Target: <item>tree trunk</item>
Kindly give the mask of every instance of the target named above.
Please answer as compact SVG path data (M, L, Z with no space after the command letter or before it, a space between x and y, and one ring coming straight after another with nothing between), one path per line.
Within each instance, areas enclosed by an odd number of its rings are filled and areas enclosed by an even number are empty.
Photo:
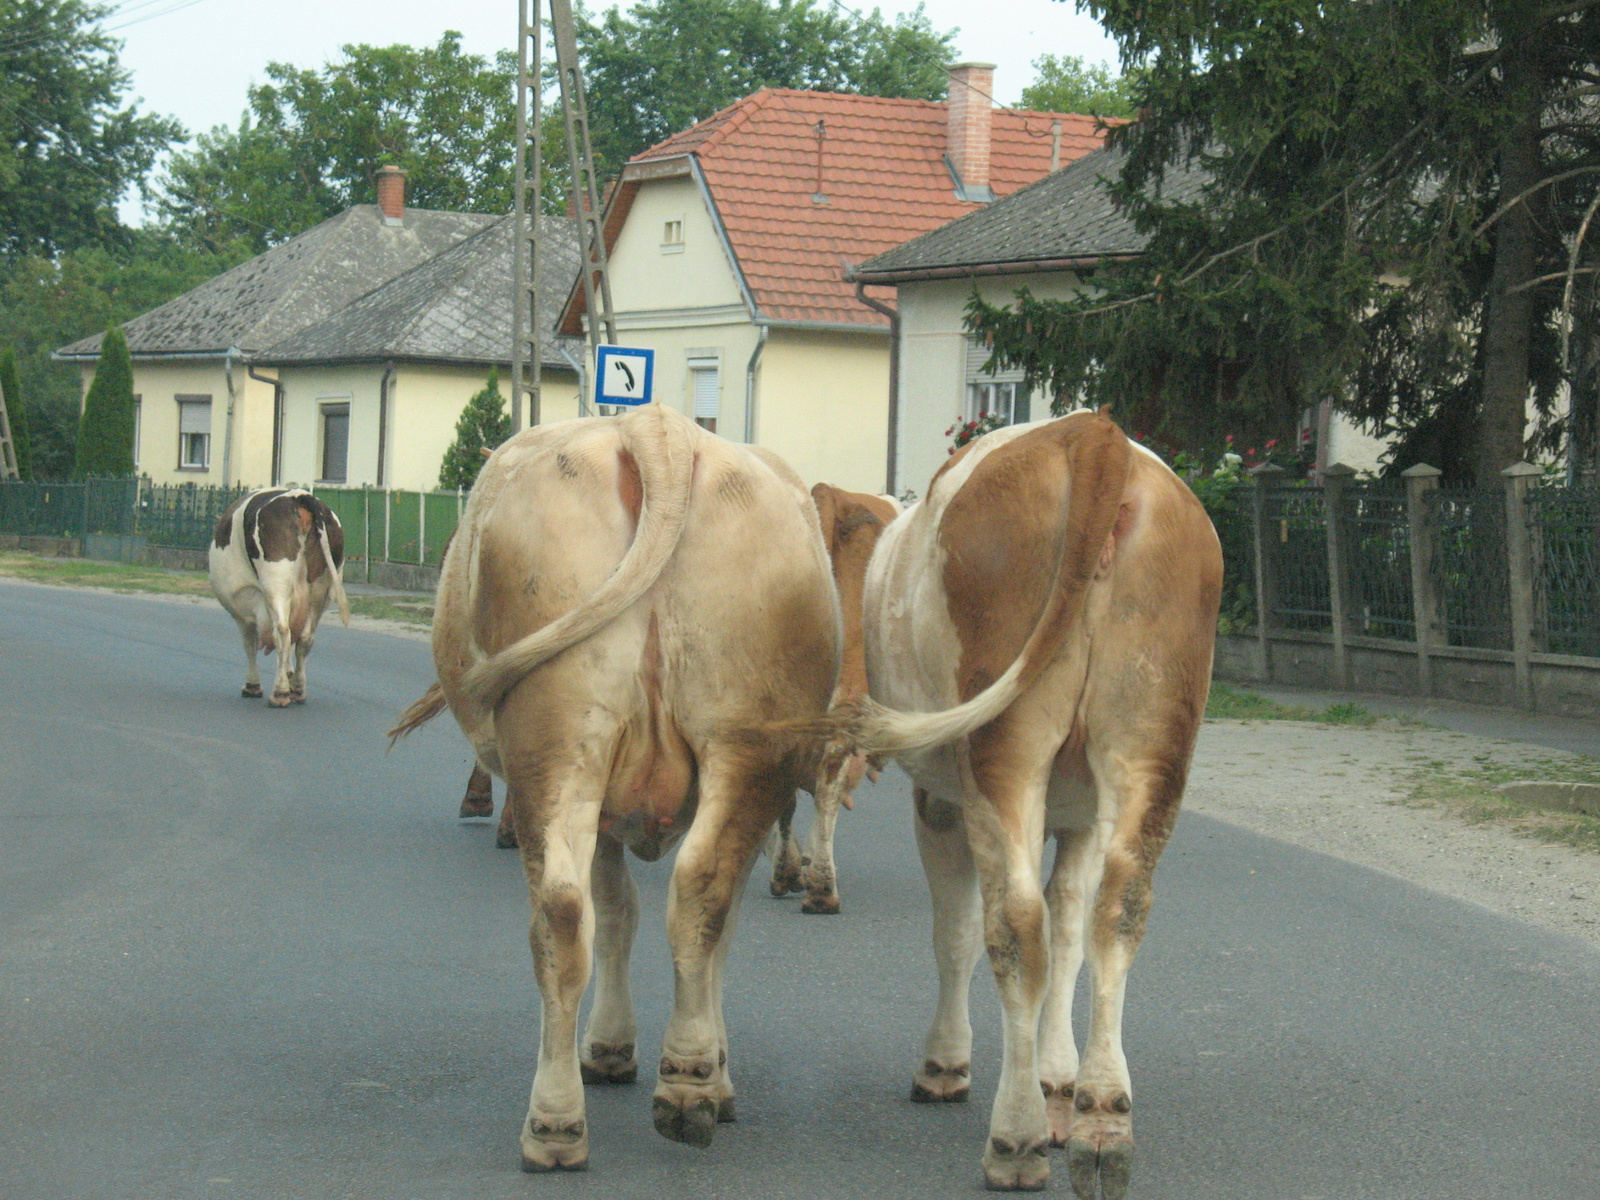
M1535 302L1534 289L1515 290L1536 275L1537 238L1531 197L1502 216L1492 228L1494 260L1485 317L1483 395L1474 459L1475 480L1480 487L1494 486L1502 469L1524 457L1529 385L1529 354ZM1499 29L1507 51L1503 66L1503 90L1509 117L1499 152L1501 205L1534 186L1541 177L1542 164L1540 138L1542 71L1538 41L1520 0L1498 5Z

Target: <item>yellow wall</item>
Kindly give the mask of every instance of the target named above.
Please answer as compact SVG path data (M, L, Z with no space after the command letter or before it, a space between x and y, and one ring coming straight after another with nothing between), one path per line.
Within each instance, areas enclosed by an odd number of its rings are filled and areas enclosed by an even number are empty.
M281 374L285 395L280 482L304 485L323 481L315 477L321 466L322 403L349 402L350 428L345 486L378 485L378 426L383 363L347 366L282 367ZM437 489L442 455L454 439L456 423L469 398L486 385L488 367L398 363L390 387L389 431L386 440L383 486L404 490ZM541 380L543 422L577 416L576 382L570 373L546 370ZM500 389L509 409L510 386L507 367L500 368Z
M850 490L877 493L884 490L886 478L888 363L888 330L837 333L773 329L761 360L757 390L757 442L781 455L808 483L827 482Z
M136 452L137 470L158 483L194 483L208 486L231 482L255 485L269 481L273 386L250 379L243 363L233 363L233 427L230 460L226 479L224 458L230 451L227 425L229 406L228 374L223 358L209 359L157 360L133 360L133 389L140 402L139 443ZM179 469L178 405L177 395L210 395L212 400L210 465L205 471ZM85 396L95 373L93 364L81 367L82 388Z
M609 259L613 304L621 326L642 318L653 326L695 309L735 308L730 319L749 320L740 288L696 183L689 177L642 182ZM666 221L683 221L682 249L663 247L662 238ZM698 313L693 319L703 324L708 314Z

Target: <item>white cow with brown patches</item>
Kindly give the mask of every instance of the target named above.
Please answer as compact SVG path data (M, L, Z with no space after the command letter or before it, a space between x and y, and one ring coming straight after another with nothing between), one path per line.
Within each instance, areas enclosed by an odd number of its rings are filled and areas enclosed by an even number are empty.
M504 778L533 908L530 940L542 1002L539 1062L520 1139L525 1170L582 1169L589 1158L583 1082L632 1082L639 1068L627 966L639 908L623 850L654 860L681 838L666 909L677 986L653 1099L655 1127L668 1138L703 1147L734 1110L722 1006L723 968L740 898L759 847L779 812L816 767L820 737L774 733L775 727L814 724L825 712L838 675L840 619L814 506L799 479L775 455L718 439L671 410L652 404L615 419L581 419L526 430L500 447L482 470L442 567L432 643L441 693L484 765ZM594 963L596 997L579 1047L578 1011ZM401 731L425 721L438 707L426 696L403 717Z
M996 431L965 447L938 472L925 498L884 531L868 572L865 611L866 660L871 689L860 731L864 746L896 754L916 784L916 836L932 894L940 999L912 1091L918 1101L965 1100L969 1087L971 1035L966 991L978 956L986 946L1004 1007L1003 1060L982 1169L992 1189L1042 1189L1049 1174L1048 1146L1065 1144L1073 1189L1085 1200L1125 1195L1132 1155L1132 1089L1120 1039L1124 987L1150 908L1152 870L1175 821L1208 688L1222 571L1218 538L1191 490L1154 456L1132 445L1105 415L1084 414ZM1090 1019L1082 1059L1071 1028L1072 991L1087 947L1091 975ZM1042 884L1041 851L1047 835L1055 838L1054 866Z
M262 689L256 663L257 650L279 653L270 705L277 708L306 701L306 664L320 619L330 599L334 600L346 626L351 613L342 582L344 551L342 528L336 515L309 491L266 487L238 498L217 522L209 552L209 579L213 592L239 626L246 654L247 678L241 693L247 698L261 697Z

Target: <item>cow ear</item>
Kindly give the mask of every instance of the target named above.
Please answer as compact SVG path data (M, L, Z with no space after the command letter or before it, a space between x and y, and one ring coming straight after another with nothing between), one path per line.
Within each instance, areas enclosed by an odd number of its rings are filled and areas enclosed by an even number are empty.
M480 447L480 452L485 460L489 459L493 455L493 450L486 446Z

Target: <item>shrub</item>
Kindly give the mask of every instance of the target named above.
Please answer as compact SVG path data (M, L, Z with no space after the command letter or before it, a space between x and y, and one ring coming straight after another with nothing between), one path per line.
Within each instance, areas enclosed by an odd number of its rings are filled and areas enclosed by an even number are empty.
M511 420L499 391L498 370L491 367L485 388L469 398L457 423L455 440L445 453L441 467L440 488L472 488L485 460L483 449L495 449L512 435Z
M130 353L120 328L112 327L102 341L100 360L86 398L80 422L73 477L80 480L91 477L124 477L134 474L134 398Z

